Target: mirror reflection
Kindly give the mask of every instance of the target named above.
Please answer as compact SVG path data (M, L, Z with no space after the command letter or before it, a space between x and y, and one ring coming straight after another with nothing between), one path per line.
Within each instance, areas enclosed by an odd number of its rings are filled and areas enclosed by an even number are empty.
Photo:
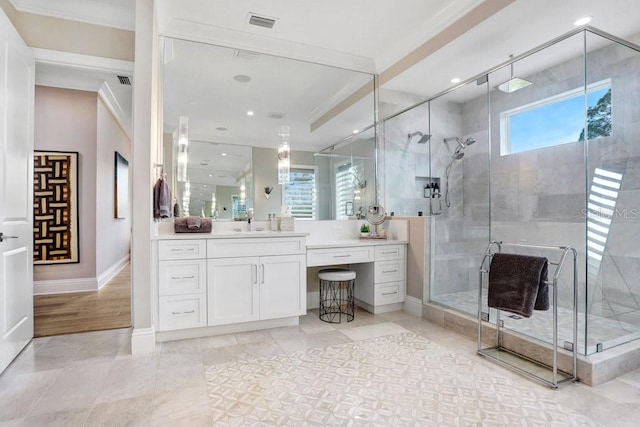
M208 44L162 37L163 115L164 149L160 158L172 186L174 209L181 216L191 215L228 219L243 219L250 215L259 220L266 220L268 214L279 214L282 206L288 206L297 218L328 219L353 217L375 201L376 192L374 111L373 78L371 74ZM278 148L282 141L281 130L289 126L289 184L281 185L278 178Z

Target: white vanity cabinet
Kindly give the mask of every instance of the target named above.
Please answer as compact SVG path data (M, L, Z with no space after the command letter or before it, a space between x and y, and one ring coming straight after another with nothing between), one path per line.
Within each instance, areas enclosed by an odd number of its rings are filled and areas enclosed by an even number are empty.
M208 277L207 281L208 325L212 326L243 322L298 316L306 314L306 254L304 238L265 238L263 239L228 239L210 240L207 247L210 258L207 262ZM241 254L254 256L237 256Z
M406 244L396 245L379 245L375 247L373 269L361 264L352 265L351 268L355 270L357 274L355 289L355 297L363 307L374 313L399 310L405 300L406 288Z
M164 240L158 243L158 328L165 331L201 327L206 326L207 322L206 291L206 242L202 240Z

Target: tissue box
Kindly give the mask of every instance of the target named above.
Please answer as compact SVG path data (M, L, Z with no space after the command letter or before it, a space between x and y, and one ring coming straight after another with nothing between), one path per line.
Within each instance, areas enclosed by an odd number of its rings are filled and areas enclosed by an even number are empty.
M295 231L295 218L293 217L280 217L280 231Z

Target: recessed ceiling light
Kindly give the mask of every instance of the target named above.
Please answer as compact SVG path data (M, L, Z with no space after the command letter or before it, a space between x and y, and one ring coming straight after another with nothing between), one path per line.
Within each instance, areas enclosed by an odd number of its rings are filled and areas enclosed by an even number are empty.
M221 131L226 131L229 129L225 127L217 127L216 130Z
M246 83L251 81L251 77L247 75L238 74L233 77L234 80L241 83Z
M590 16L584 16L586 17L582 17L576 20L574 23L575 26L580 26L588 24L592 19L592 17Z
M247 116L253 116L254 114L254 112L250 110L246 112Z
M456 78L451 79L451 83L455 84L460 82L461 80L461 79L456 77Z
M224 153L221 153L222 156L226 156L227 154L223 152Z
M355 129L354 131L353 129L353 134L358 134L359 132L359 130Z
M214 175L210 174L209 173L209 177L212 177Z

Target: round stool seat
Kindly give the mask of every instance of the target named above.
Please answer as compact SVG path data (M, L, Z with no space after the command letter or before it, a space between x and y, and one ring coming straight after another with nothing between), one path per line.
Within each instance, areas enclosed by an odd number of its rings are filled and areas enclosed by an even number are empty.
M353 280L356 278L356 272L348 270L332 269L321 270L318 274L318 278L321 280L334 281L340 281L338 282Z

